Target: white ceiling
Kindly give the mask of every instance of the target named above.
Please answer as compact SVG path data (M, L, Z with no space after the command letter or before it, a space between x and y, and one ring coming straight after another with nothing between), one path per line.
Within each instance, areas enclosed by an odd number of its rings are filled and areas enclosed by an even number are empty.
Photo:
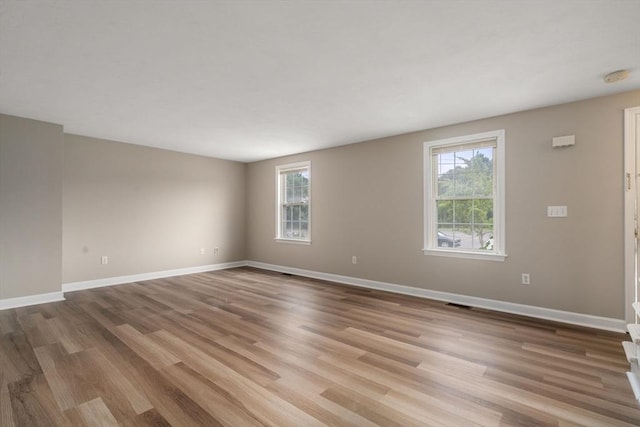
M0 1L0 112L63 124L66 132L246 162L329 147L533 108L640 88L640 0L418 1ZM607 72L629 68L630 79L606 86L601 79Z

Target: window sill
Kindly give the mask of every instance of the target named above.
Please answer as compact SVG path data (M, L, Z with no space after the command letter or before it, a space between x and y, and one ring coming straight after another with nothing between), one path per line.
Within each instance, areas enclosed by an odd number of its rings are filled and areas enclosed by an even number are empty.
M304 240L292 239L278 238L273 239L278 243L294 244L303 245L311 245L311 240Z
M506 254L488 253L481 253L473 251L450 250L446 249L423 249L423 253L426 255L459 258L473 259L495 261L502 262L506 259L507 255Z

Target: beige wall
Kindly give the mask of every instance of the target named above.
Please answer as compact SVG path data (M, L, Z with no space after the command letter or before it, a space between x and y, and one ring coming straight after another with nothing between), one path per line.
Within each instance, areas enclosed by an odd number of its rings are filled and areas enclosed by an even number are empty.
M60 282L64 283L214 264L245 259L423 288L614 318L624 317L623 246L623 108L640 105L640 90L617 95L546 108L245 165L244 164L65 134L59 125L0 115L0 299L60 291ZM506 128L507 182L507 261L497 262L424 256L421 251L423 226L422 147L423 141L492 130ZM313 243L309 246L275 243L274 165L309 159L313 165ZM569 149L551 150L551 137L575 133L577 145ZM569 218L547 219L546 205L568 205ZM531 273L531 286L520 285L520 273ZM110 257L107 265L99 264L102 254ZM352 255L358 256L358 265L350 264Z
M65 283L229 262L245 259L245 164L73 135L65 135L65 161L63 202L63 282ZM107 265L101 265L101 255L110 257ZM212 253L215 247L219 248L219 254ZM205 255L200 254L200 248L205 248Z
M247 175L248 217L248 259L255 261L492 299L620 319L624 317L623 247L623 108L640 105L640 90L622 94L513 114L336 148L250 164ZM423 255L423 190L422 145L424 141L469 134L506 128L506 247L508 258L503 262L448 258ZM306 246L274 242L275 212L274 166L301 160L312 160L312 245ZM576 134L576 147L552 150L551 137ZM546 217L546 205L568 205L569 217L561 219ZM522 286L520 282L523 271L531 274L531 286ZM351 264L352 255L358 256L358 265Z
M60 292L62 257L62 184L63 162L63 128L59 125L5 115L0 115L0 299L27 296L55 292Z

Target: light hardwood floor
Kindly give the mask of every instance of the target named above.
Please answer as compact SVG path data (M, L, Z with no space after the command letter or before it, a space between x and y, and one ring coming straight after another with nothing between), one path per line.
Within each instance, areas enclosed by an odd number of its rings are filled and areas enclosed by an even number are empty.
M312 426L316 425L391 426L435 425L440 426L613 426L640 425L640 410L624 374L628 368L620 343L626 336L477 309L465 309L438 302L246 268L242 268L68 293L64 302L0 311L0 422L1 426L108 425L236 425Z

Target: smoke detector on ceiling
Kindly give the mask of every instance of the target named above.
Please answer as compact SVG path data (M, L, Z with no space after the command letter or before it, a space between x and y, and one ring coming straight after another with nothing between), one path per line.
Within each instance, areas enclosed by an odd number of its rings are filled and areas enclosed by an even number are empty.
M613 83L621 81L627 78L629 74L628 70L617 70L619 71L615 71L608 74L604 77L604 82L607 83Z

